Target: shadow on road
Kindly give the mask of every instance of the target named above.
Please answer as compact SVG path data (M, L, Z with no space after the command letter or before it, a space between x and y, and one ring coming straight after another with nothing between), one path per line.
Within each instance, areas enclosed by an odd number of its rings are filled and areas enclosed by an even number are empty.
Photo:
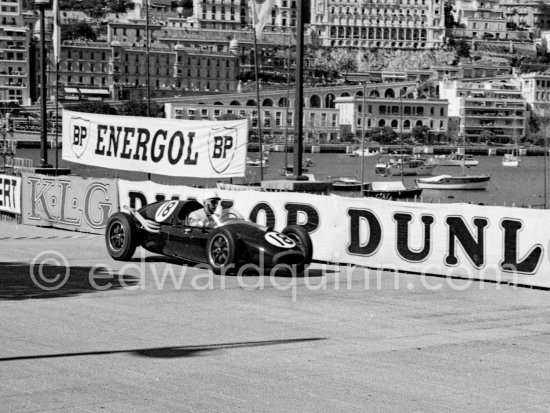
M313 337L313 338L284 339L278 340L254 341L229 343L213 344L194 346L180 346L158 347L138 349L82 352L50 354L25 356L4 357L0 358L0 362L38 359L59 358L85 356L92 356L118 354L130 354L136 356L154 358L180 358L200 356L209 353L227 349L278 345L307 342L326 340L326 338Z
M14 262L0 262L0 300L12 300L41 299L65 297L108 290L118 289L138 284L139 279L134 276L114 274L107 269L102 268L73 266L69 267L52 265L32 265L28 263Z

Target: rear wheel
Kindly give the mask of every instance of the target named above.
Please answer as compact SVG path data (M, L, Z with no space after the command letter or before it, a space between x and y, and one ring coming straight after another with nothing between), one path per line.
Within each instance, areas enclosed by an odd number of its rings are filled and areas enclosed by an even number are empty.
M133 217L128 214L120 212L117 212L110 217L107 224L105 235L107 249L111 257L116 260L126 261L131 259L135 252L137 245L138 231Z
M207 244L207 260L213 272L217 274L224 274L236 271L236 250L237 242L233 234L224 228L215 228L212 232L209 240Z
M293 240L302 251L304 255L304 263L296 266L297 275L301 275L304 271L306 266L310 264L312 259L313 252L313 248L311 239L309 234L306 229L302 226L298 225L290 225L283 230L282 233Z

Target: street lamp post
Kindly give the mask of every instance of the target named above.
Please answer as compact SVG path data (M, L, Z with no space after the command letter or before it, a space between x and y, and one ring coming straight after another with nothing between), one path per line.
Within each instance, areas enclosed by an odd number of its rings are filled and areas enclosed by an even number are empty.
M48 153L47 130L47 113L46 109L47 93L46 63L45 30L45 19L44 10L47 5L49 5L49 0L35 0L35 5L39 8L40 14L40 85L41 97L40 96L41 103L41 154L42 168L51 168L52 166L48 164Z

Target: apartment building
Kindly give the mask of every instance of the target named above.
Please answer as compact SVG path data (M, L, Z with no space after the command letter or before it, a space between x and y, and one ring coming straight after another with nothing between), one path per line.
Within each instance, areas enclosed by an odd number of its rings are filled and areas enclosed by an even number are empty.
M530 29L539 28L543 30L550 30L550 5L548 2L541 0L524 0L520 1L516 0L500 0L500 9L504 12L504 16L507 22L511 23L519 28Z
M429 49L441 46L444 41L445 30L444 23L443 0L348 0L344 1L326 0L311 0L311 30L322 46L334 47L380 48L403 49Z
M237 78L239 71L237 59L232 53L212 53L198 50L188 49L178 44L172 49L166 45L156 44L150 47L148 52L143 45L124 43L115 40L109 43L75 42L63 44L61 50L61 62L59 66L59 83L61 87L61 96L68 100L82 99L95 100L110 98L119 99L142 98L146 92L148 80L153 97L172 96L189 92L228 92L237 90ZM48 76L50 93L55 93L55 76ZM147 71L147 54L149 59L149 75ZM49 68L53 75L53 64Z
M491 135L501 143L511 143L517 138L523 138L526 133L527 118L528 114L526 101L519 86L507 80L493 80L479 81L456 80L440 82L440 97L449 101L449 117L458 119L460 135L470 142L478 142L483 135Z
M514 83L518 84L521 90L523 96L530 110L540 115L545 115L550 112L550 72L544 72L542 73L528 73L519 75L518 77L514 79Z
M410 133L415 126L427 126L434 134L445 134L448 130L448 102L444 100L431 98L425 99L412 98L408 97L400 99L395 97L383 97L369 96L364 98L356 96L336 98L335 105L339 112L339 125L347 125L352 133L360 133L376 127L391 127L396 133Z
M30 91L28 79L29 69L29 50L31 42L31 30L25 26L20 0L0 0L0 100L16 100L21 104L28 104L30 99Z
M205 29L228 30L240 30L246 27L252 26L252 21L250 5L250 1L244 0L203 0L201 1L195 1L193 7L193 19L199 22L200 28ZM296 0L275 0L273 9L264 29L265 33L274 32L293 32L296 25ZM308 1L301 0L307 8Z

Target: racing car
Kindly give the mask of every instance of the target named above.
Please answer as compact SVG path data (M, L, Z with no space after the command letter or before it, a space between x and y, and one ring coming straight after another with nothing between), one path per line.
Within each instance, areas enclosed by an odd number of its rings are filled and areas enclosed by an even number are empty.
M311 238L303 226L297 225L289 225L279 232L271 228L245 220L238 212L232 209L224 210L212 220L212 224L204 227L190 226L187 219L190 213L201 208L201 204L194 200L174 200L156 202L145 206L138 210L124 207L125 211L117 212L109 217L105 233L106 247L112 259L125 261L130 260L139 245L151 252L192 262L207 264L214 273L221 274L234 273L247 264L256 266L261 269L286 268L301 274L311 262L313 250Z

